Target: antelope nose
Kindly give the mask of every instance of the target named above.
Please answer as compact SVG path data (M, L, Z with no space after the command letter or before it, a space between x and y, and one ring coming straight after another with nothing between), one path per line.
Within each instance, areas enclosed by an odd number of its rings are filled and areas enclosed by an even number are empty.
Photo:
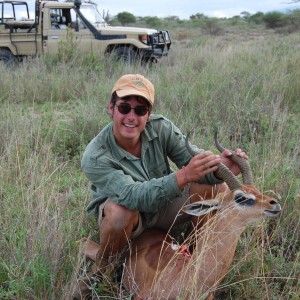
M274 208L274 210L279 211L281 211L281 206L277 201L273 199L273 200L270 201L270 203Z

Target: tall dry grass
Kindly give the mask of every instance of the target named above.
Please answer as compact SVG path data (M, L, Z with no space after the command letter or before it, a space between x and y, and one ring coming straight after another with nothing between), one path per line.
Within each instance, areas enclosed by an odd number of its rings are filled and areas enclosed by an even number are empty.
M120 75L130 72L141 73L149 77L156 86L156 99L155 112L163 114L174 122L185 132L196 128L192 141L203 148L214 150L212 135L215 127L219 127L222 143L227 147L234 148L241 147L249 153L255 177L255 184L263 191L271 191L277 195L283 207L281 217L275 221L268 221L246 231L240 240L234 262L217 293L218 299L299 299L300 252L299 231L300 190L299 183L300 92L299 77L300 68L299 35L293 34L285 36L267 32L249 37L233 33L215 37L206 36L194 29L177 39L175 34L170 55L152 68L119 64L111 60L94 57L77 57L64 62L49 58L28 61L12 71L0 66L0 199L1 228L0 235L0 299L67 299L71 289L71 284L82 267L82 256L79 252L79 240L83 237L97 238L97 227L94 221L86 215L85 208L89 200L88 183L80 169L80 160L82 152L89 140L108 122L107 105L112 85ZM127 297L119 285L114 290L102 283L95 287L95 295L104 299Z

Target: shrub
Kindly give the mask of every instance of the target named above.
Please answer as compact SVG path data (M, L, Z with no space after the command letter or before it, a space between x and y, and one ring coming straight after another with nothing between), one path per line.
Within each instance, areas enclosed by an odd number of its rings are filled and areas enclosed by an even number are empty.
M118 20L123 26L127 24L134 23L136 22L136 17L132 14L128 12L122 12L120 13L116 16Z
M257 24L262 24L264 21L264 13L262 12L258 12L255 14L250 16L249 18L249 22L251 22Z
M287 25L288 21L287 15L283 13L274 11L276 12L270 12L265 14L263 18L263 20L267 28L275 28L282 27L286 25Z
M161 26L162 22L160 18L156 17L145 17L144 20L147 25L151 27L155 27L157 28Z
M209 19L205 19L202 24L202 29L203 29L205 33L207 33L211 35L218 35L222 33L222 31L223 31L219 21L217 18L207 18Z

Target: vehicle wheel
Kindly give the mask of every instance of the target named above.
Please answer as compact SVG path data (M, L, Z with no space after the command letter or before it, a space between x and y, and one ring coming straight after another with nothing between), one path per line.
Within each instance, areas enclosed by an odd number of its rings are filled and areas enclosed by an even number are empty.
M0 64L1 62L8 67L12 67L16 65L17 63L17 59L9 50L5 49L0 49Z
M118 60L121 60L127 63L135 63L139 58L137 53L132 48L128 47L119 47L115 49L114 52Z
M142 59L142 65L148 67L146 66L151 67L159 62L158 61L156 58L152 57L153 58Z

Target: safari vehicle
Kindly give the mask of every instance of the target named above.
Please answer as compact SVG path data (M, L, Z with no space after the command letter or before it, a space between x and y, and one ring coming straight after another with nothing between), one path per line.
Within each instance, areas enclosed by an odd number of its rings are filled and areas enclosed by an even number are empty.
M59 42L63 40L67 41L67 35L71 33L73 38L76 42L76 47L83 53L94 53L101 55L115 53L116 57L122 60L132 62L138 60L145 62L154 62L163 56L167 56L171 45L170 36L168 30L160 30L143 28L110 26L103 20L94 3L81 3L81 0L76 0L73 2L43 1L37 0L35 6L35 15L34 19L30 19L29 7L27 2L15 0L0 0L0 61L10 65L21 60L25 57L39 55L43 53L54 54L58 53L59 46Z

